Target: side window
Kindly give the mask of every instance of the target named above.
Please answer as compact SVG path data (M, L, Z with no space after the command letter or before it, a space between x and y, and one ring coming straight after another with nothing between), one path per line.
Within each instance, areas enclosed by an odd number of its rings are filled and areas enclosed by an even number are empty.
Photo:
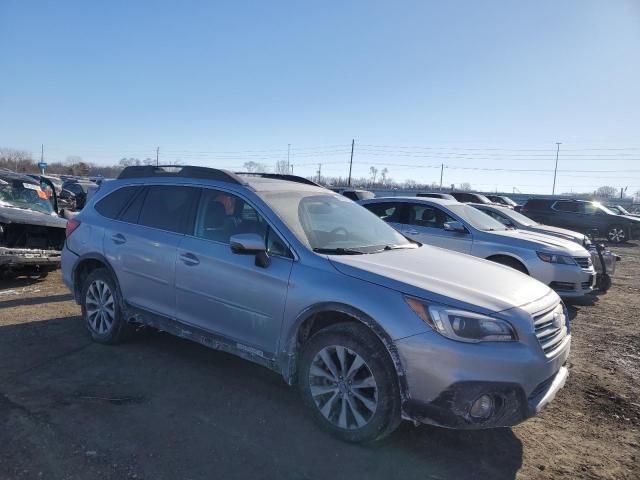
M375 203L365 204L364 207L385 221L388 222L402 223L402 203L383 202Z
M357 193L353 191L345 191L344 193L343 191L343 196L345 196L345 197L355 201L359 200Z
M129 223L138 223L138 219L146 196L146 189L143 187L139 187L139 191L137 193L134 198L120 215L119 220Z
M575 202L571 201L558 201L553 205L553 209L557 210L557 211L573 213L577 213L579 209L579 205Z
M142 225L168 231L179 233L185 233L194 202L199 193L199 189L191 187L163 185L149 187L139 217L138 223Z
M444 222L454 221L455 219L436 207L424 204L412 204L409 208L409 224L430 228L444 229Z
M107 218L114 219L118 217L118 216L131 199L136 191L140 189L140 187L134 186L129 186L120 188L107 195L107 196L97 202L95 206L96 211Z
M598 211L599 210L596 206L591 203L586 202L584 203L580 203L579 206L579 213L581 213L589 215L595 215Z
M253 207L237 196L217 190L205 189L201 197L196 218L194 234L197 237L224 243L228 243L232 235L243 233L257 233L266 239L267 224L261 216L257 213Z
M274 230L269 227L267 230L267 235L266 242L267 252L271 255L276 255L288 258L294 258L291 252L284 242L280 237Z

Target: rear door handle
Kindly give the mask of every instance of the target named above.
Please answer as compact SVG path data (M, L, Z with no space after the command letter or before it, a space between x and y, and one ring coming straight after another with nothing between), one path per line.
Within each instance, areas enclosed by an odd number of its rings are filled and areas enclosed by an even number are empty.
M185 265L190 266L194 266L199 264L200 263L198 258L193 254L188 252L186 253L180 254L179 258Z
M126 238L121 234L120 233L112 235L111 239L113 242L114 243L119 245L122 244L126 243Z

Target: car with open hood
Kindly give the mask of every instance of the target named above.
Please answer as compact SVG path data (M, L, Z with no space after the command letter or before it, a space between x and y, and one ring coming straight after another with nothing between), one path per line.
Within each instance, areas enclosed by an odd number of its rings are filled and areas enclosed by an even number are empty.
M326 430L349 442L376 441L392 432L403 419L449 427L470 429L512 426L536 414L552 400L566 381L571 338L568 314L558 295L545 284L505 266L411 241L357 203L299 177L250 176L200 167L140 167L126 167L118 179L104 184L76 217L70 220L62 261L63 278L81 307L86 328L95 342L109 344L125 341L134 329L151 326L212 348L230 352L280 373L288 385L297 384L310 415Z
M32 177L8 171L0 171L0 275L5 276L25 275L43 277L60 266L60 256L65 237L66 221L58 216L54 186L49 184L46 179L42 179L43 184ZM43 189L43 185L50 188Z
M501 263L533 277L554 289L563 297L580 297L592 292L596 277L590 254L585 248L574 242L532 231L521 231L511 229L469 204L448 200L410 197L388 197L360 202L363 206L391 224L403 234L415 241L452 250Z

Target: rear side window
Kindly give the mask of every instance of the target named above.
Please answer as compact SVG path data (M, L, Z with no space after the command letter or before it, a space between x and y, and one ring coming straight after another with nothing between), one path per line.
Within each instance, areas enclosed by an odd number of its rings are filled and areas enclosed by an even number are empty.
M551 202L547 200L542 200L530 199L526 201L525 206L528 209L544 210L549 208L551 204Z
M131 199L136 191L140 187L131 186L120 188L112 192L96 203L95 208L100 214L108 218L113 219L117 218Z
M145 226L178 233L185 233L191 218L194 204L200 194L199 189L191 187L162 185L164 186L153 186L149 187L139 216L138 223Z

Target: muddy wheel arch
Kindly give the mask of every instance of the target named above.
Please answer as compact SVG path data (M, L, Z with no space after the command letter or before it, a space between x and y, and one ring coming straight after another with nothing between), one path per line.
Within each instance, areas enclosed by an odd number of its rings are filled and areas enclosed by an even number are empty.
M409 394L404 369L397 349L391 338L383 328L371 317L365 313L349 305L335 302L323 302L309 307L300 313L283 338L282 347L279 353L278 359L284 379L290 386L296 382L298 354L304 341L320 329L336 323L347 322L357 322L365 325L374 333L384 347L395 368L399 384L402 405L409 398Z

